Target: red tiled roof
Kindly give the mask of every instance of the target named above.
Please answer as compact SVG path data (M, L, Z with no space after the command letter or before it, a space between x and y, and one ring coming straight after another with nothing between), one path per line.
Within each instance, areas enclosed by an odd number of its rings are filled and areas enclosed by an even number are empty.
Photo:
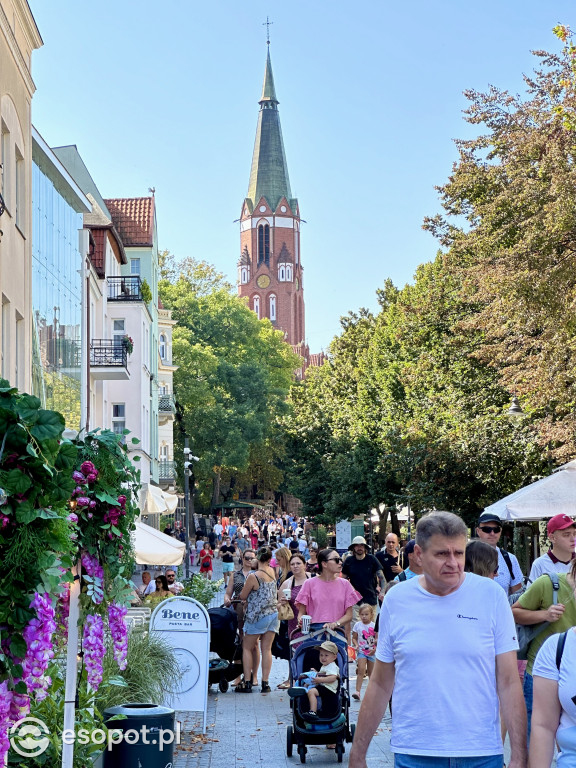
M99 277L103 278L105 275L105 243L107 235L107 229L95 229L91 230L94 241L94 248L92 253L90 253L90 259Z
M105 203L112 217L113 222L119 233L125 247L146 246L152 246L153 244L155 202L153 197L144 197L142 198L130 198L106 199Z

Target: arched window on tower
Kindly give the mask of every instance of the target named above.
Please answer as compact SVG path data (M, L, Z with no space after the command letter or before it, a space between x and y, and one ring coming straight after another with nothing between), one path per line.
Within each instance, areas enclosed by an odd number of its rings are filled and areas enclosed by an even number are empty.
M287 264L286 267L286 273L285 280L288 282L292 282L293 278L293 269L292 264Z
M259 320L260 318L260 297L256 294L253 298L253 310L256 315Z
M249 279L249 272L248 267L242 267L241 270L241 283L244 284L248 283Z
M280 264L282 265L279 265L278 274L278 279L281 283L282 282L286 281L286 267L284 264Z
M271 294L269 298L269 318L271 322L276 322L276 301L277 303L276 295Z
M258 265L264 263L269 267L270 257L270 226L266 223L258 224Z

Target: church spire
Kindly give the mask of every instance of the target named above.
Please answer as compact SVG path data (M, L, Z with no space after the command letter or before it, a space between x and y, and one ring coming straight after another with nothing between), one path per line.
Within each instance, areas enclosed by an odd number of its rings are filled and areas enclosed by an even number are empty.
M269 49L268 46L265 72L261 98L259 102L260 107L247 197L255 207L262 196L265 198L271 208L275 210L280 201L284 196L290 205L293 205L278 109L278 101L276 96Z

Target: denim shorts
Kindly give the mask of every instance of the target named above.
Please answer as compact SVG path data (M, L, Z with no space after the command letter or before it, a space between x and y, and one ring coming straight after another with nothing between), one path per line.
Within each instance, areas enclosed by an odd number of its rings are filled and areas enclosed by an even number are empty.
M278 615L276 611L263 617L256 622L252 623L246 621L243 628L244 634L251 635L261 635L271 631L276 632L278 625Z
M394 753L394 764L395 768L503 768L503 755L478 756L460 757L442 757L410 755L399 753Z
M229 563L223 562L222 565L222 569L223 573L229 573L234 571L234 563Z
M376 657L375 658L375 654L370 655L367 655L361 651L357 651L357 660L361 659L365 659L369 662L374 662Z

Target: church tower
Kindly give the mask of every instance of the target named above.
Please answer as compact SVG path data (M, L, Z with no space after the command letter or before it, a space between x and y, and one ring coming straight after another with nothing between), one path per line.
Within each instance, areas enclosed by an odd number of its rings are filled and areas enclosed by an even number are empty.
M297 199L292 197L284 148L270 56L269 46L267 56L248 191L242 207L240 220L241 254L238 263L238 277L239 295L248 298L249 306L260 318L267 317L276 328L283 331L286 340L306 359L303 286L300 252L300 213Z

